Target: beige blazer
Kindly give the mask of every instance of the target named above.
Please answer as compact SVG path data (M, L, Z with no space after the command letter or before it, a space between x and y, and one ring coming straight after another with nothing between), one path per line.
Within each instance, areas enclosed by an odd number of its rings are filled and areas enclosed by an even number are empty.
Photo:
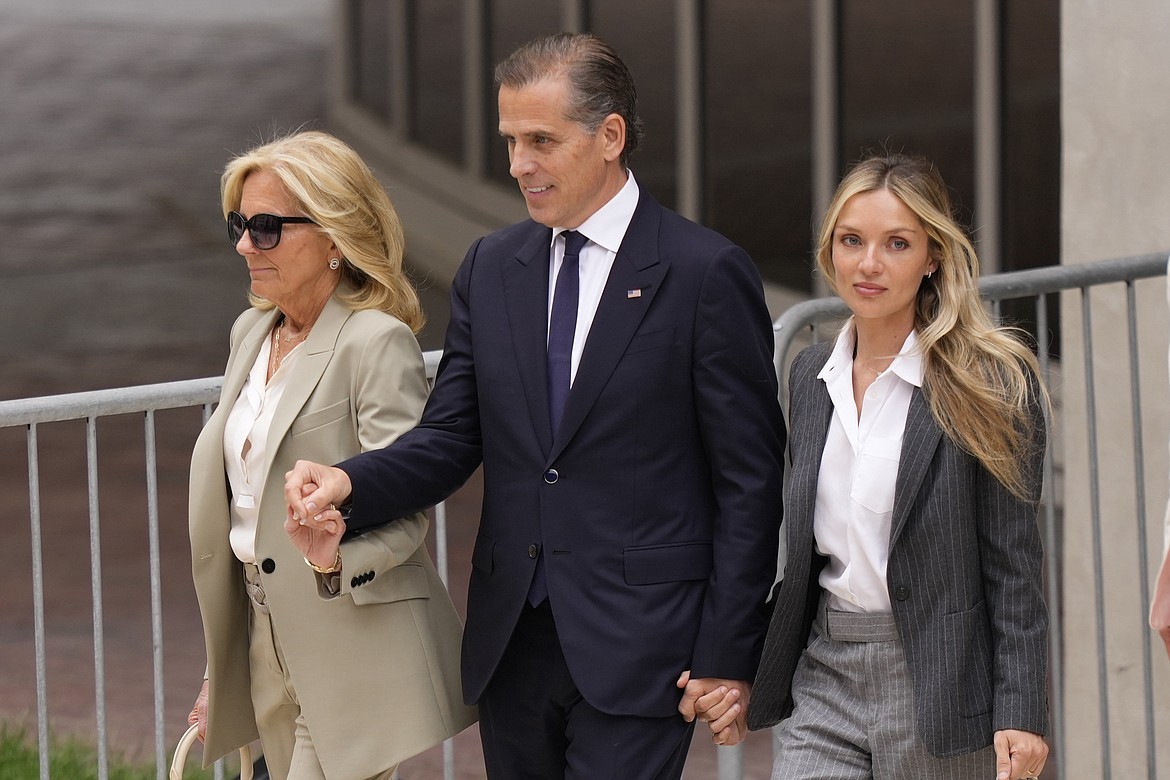
M310 332L273 420L266 449L272 456L259 506L256 552L273 624L323 769L331 780L366 779L461 731L475 720L475 710L463 705L458 672L462 624L424 546L428 522L422 513L397 520L344 543L340 595L327 599L318 594L318 579L288 539L284 527L283 475L301 458L329 464L388 444L417 423L427 392L421 354L409 327L391 316L377 311L354 312L332 297ZM248 650L250 605L243 586L242 565L229 546L229 486L224 469L223 438L227 415L279 313L250 309L236 321L219 405L199 436L192 455L189 513L193 576L204 626L210 696L204 760L207 764L258 737L251 701Z

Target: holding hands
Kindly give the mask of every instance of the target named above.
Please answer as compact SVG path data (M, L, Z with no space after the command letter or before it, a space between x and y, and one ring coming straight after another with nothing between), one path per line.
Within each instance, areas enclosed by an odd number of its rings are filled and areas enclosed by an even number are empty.
M750 695L750 683L742 680L730 680L715 678L690 678L690 670L685 670L675 684L684 691L678 710L687 722L697 719L708 724L712 733L712 741L721 746L733 746L742 741L747 735L746 717Z
M294 545L310 563L323 569L331 568L337 560L340 543L346 528L341 512L335 506L349 497L351 486L348 476L339 469L303 460L296 462L294 468L285 475L285 497L288 507L285 530Z

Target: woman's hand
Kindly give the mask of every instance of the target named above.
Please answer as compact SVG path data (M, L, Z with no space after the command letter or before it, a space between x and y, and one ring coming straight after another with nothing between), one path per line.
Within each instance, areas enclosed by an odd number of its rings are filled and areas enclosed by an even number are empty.
M198 738L201 743L205 741L208 719L207 719L209 695L209 682L205 679L191 711L188 717L188 721L189 725L198 725Z
M346 525L340 513L332 504L315 515L312 525L298 520L291 509L286 516L285 529L292 543L308 561L321 568L328 569L335 564L338 550ZM317 490L317 485L310 482L303 485L302 490L305 497Z
M1162 564L1156 581L1149 619L1150 625L1159 635L1164 643L1169 657L1170 655L1170 552L1168 552Z
M1040 735L1020 730L1006 729L995 732L993 743L996 754L997 780L1020 780L1039 777L1045 765L1049 749Z
M335 505L342 504L353 490L348 475L341 469L299 459L285 475L284 493L290 519L300 524L312 526L329 525L324 512Z

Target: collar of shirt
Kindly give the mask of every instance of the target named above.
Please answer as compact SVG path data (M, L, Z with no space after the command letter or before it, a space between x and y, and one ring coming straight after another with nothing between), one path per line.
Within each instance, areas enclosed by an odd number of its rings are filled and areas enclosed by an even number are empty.
M614 254L617 252L631 221L639 199L639 188L631 171L627 171L627 181L615 196L582 223L575 229L593 243ZM550 247L555 246L557 237L568 228L554 228Z
M921 353L918 348L916 331L912 330L908 335L895 359L882 375L890 372L912 385L916 387L922 387L924 367ZM856 332L850 319L838 336L832 354L818 374L818 378L828 383L842 371L852 367L856 338Z

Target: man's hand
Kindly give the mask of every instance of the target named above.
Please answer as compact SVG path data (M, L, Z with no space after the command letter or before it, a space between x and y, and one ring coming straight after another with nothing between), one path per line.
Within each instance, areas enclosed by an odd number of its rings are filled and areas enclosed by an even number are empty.
M750 684L746 681L715 678L690 678L690 670L685 670L675 684L684 691L678 710L687 722L697 719L707 723L712 733L712 739L717 745L730 746L737 744L747 736L746 717L750 695Z
M285 477L284 495L288 508L288 522L335 534L340 516L326 510L333 510L352 493L352 485L347 474L340 469L299 459Z

